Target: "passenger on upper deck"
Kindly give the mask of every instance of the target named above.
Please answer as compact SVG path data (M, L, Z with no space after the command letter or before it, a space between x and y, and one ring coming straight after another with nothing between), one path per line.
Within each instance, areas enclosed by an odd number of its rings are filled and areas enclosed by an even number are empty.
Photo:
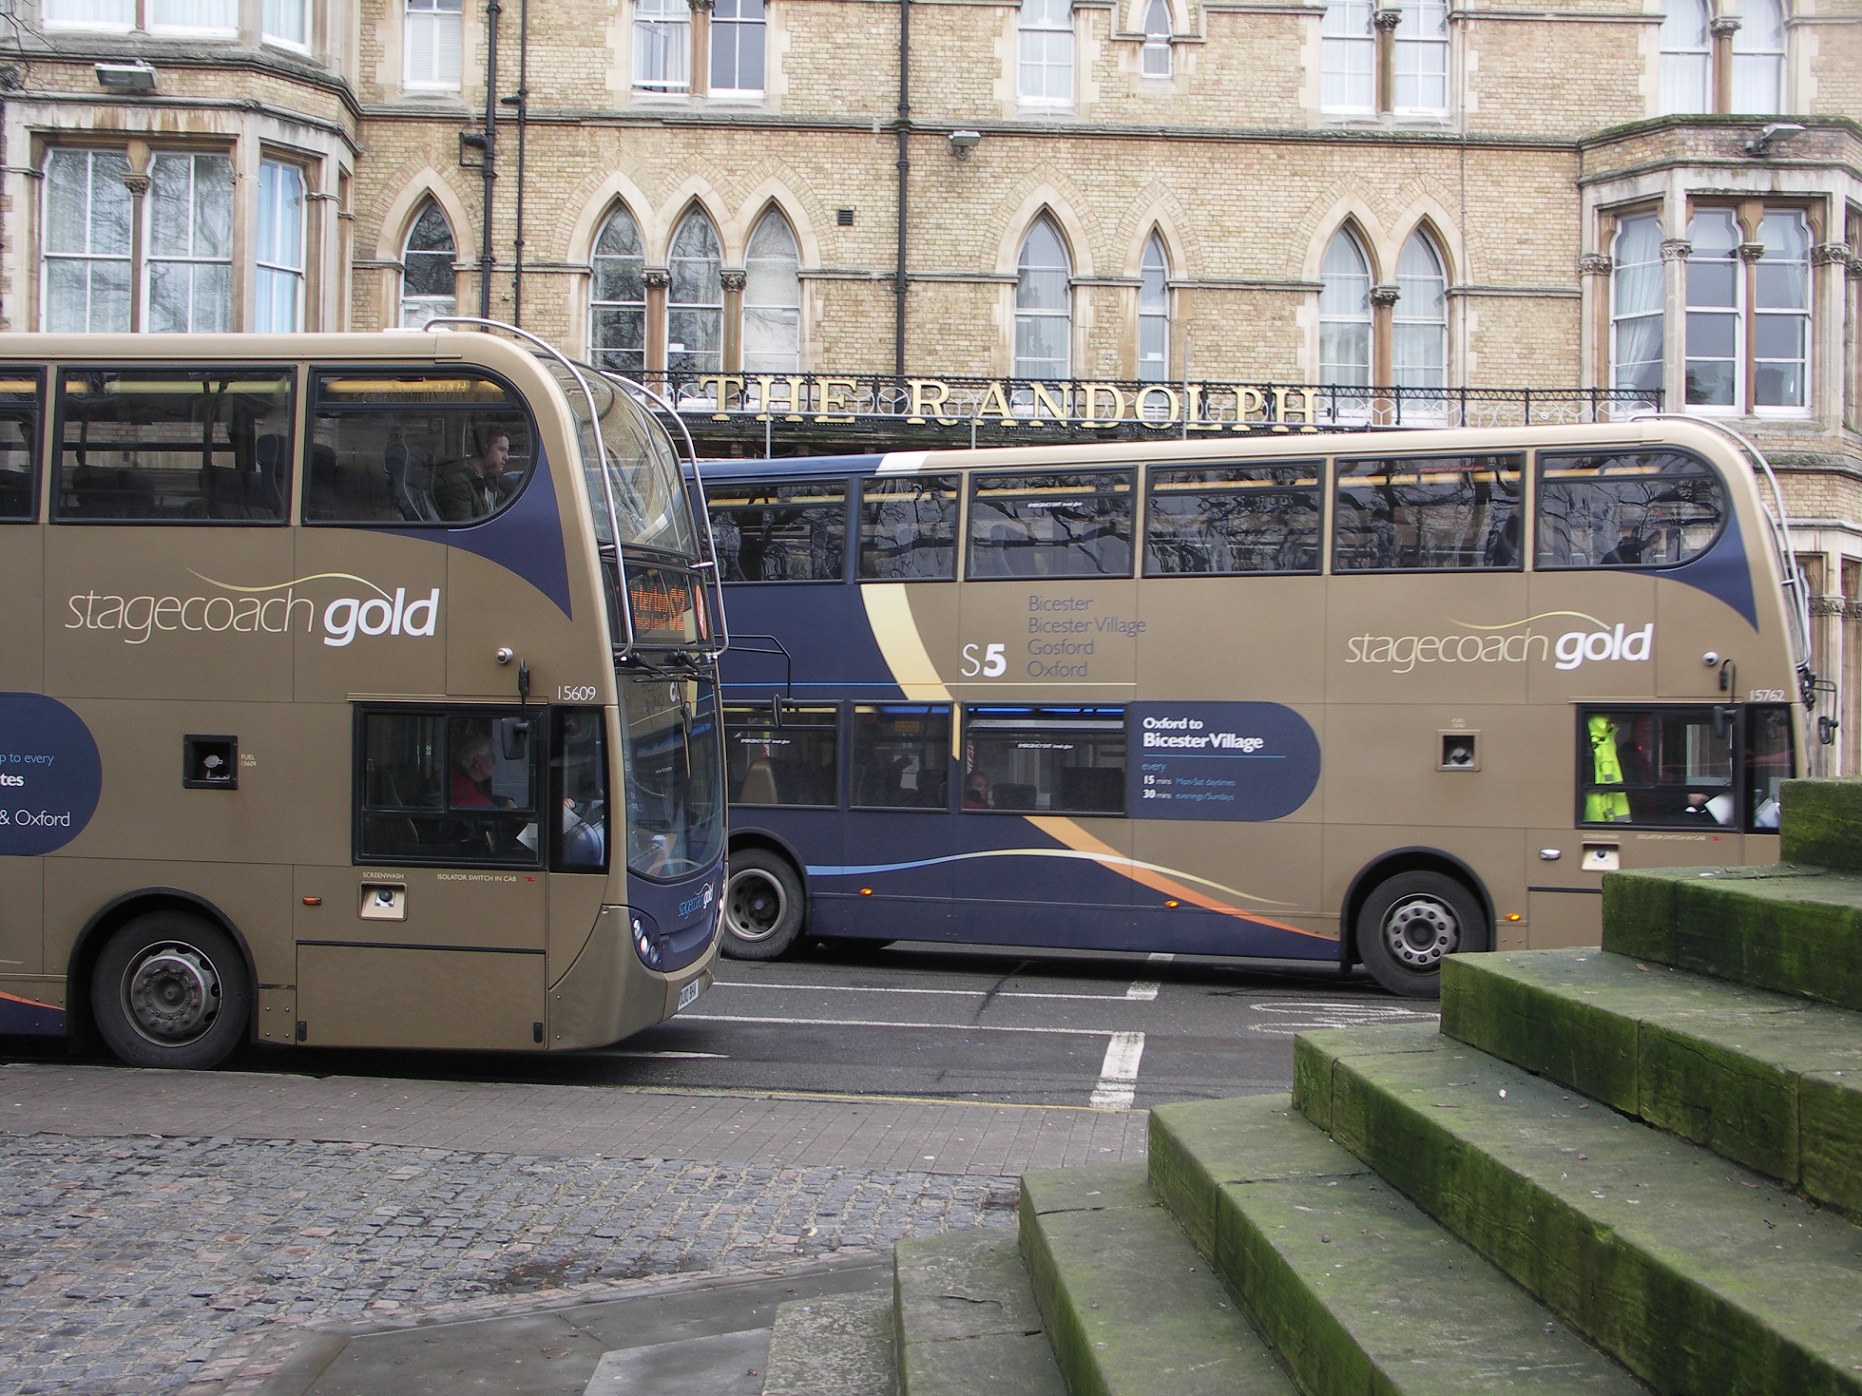
M433 496L442 518L448 521L464 521L487 516L496 510L509 496L511 487L504 475L510 452L510 435L502 427L490 426L474 430L474 438L479 444L478 453L472 457L442 464L434 470Z

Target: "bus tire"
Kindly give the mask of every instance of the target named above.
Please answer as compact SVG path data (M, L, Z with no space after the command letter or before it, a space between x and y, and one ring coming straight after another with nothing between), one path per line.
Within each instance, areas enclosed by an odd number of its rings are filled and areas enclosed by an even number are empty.
M112 935L97 960L90 983L90 1004L97 1029L112 1052L129 1066L203 1070L218 1065L246 1036L251 1015L251 988L242 954L228 933L200 918L182 911L158 911L135 918Z
M1356 921L1355 936L1359 957L1373 978L1388 990L1403 997L1439 998L1441 961L1448 953L1483 948L1487 942L1483 915L1473 894L1462 884L1440 873L1420 871L1400 874L1376 886L1363 904Z
M774 960L790 949L801 931L805 901L804 889L794 867L781 855L759 848L749 848L729 855L724 904L723 953L733 958L751 960Z

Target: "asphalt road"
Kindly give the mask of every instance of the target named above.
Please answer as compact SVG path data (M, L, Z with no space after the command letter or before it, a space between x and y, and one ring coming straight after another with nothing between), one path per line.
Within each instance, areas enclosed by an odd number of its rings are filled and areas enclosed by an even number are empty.
M552 1056L247 1049L233 1057L229 1069L308 1074L565 1083L674 1089L810 1093L1117 1108L1290 1089L1292 1035L1304 1029L1435 1018L1434 1004L1393 998L1362 976L1303 967L1280 970L1165 957L1093 956L899 943L876 951L807 945L791 958L767 964L724 960L714 987L676 1019L601 1051ZM0 1060L60 1054L53 1044L0 1040Z

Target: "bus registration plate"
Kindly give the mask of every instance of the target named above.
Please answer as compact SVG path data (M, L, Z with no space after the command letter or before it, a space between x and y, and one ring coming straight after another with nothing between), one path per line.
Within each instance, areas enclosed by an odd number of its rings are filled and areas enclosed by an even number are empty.
M704 986L704 981L702 977L687 984L680 992L676 1012L682 1011L697 999L703 990Z

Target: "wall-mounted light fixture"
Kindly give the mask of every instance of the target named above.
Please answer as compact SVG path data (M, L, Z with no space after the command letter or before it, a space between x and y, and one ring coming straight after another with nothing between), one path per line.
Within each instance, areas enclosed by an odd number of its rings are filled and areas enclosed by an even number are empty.
M956 130L951 132L948 138L952 152L957 159L962 160L967 158L971 150L981 142L981 133L975 130Z
M1764 158L1771 155L1773 144L1802 132L1805 128L1802 124L1787 122L1775 122L1765 125L1755 137L1745 143L1744 149L1747 154L1755 158Z
M99 62L94 65L94 72L99 85L108 90L123 92L150 92L156 89L156 70L147 63L139 60L131 62Z

